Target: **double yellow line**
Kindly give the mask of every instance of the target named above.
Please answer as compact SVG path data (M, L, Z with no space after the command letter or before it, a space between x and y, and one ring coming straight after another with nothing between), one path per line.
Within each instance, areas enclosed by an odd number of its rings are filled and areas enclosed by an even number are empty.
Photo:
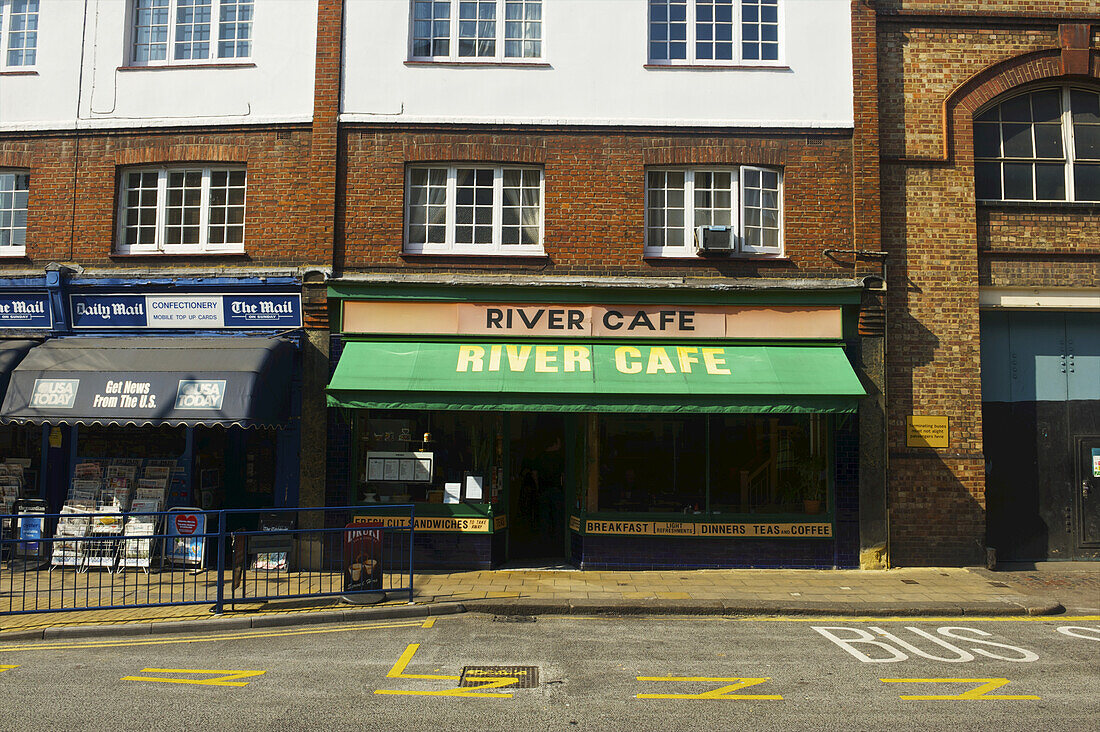
M177 638L163 638L135 640L113 640L65 643L45 643L18 645L0 647L0 652L57 651L97 648L113 648L213 642L235 640L312 635L398 628L430 628L434 623L434 618L416 620L334 625L330 627L304 629L264 630L236 633L215 633Z

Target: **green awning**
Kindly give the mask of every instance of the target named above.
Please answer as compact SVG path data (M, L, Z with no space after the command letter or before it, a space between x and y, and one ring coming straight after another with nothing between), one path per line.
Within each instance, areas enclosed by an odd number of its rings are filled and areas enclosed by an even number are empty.
M865 392L840 345L744 346L719 346L707 344L527 343L353 342L347 342L327 392L329 406L390 409L640 412L853 412Z

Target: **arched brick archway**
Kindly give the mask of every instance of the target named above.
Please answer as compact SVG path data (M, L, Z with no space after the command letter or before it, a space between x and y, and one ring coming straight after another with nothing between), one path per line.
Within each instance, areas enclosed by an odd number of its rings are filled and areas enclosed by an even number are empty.
M1100 79L1100 53L1090 51L1089 64L1067 62L1065 49L1046 49L1007 59L984 69L965 81L946 98L943 105L944 147L943 159L947 160L954 154L956 164L972 164L973 152L972 124L975 113L988 103L1006 92L1044 82L1069 82Z

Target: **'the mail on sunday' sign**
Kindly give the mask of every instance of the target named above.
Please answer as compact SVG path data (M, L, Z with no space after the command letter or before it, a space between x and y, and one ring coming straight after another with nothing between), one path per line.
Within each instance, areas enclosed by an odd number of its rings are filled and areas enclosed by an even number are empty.
M126 295L122 294L70 295L72 323L74 328L220 329L225 328L256 329L284 329L300 327L302 322L300 293L279 294Z
M53 325L52 314L50 306L48 293L42 292L35 293L7 293L0 296L0 328L50 329Z

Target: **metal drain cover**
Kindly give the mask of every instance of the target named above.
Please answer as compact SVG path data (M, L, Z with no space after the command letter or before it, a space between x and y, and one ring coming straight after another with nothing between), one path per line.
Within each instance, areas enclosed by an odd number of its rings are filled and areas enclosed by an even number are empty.
M468 666L463 669L459 684L460 687L482 686L487 680L503 678L513 678L517 681L503 688L534 688L538 686L538 667L534 666Z

